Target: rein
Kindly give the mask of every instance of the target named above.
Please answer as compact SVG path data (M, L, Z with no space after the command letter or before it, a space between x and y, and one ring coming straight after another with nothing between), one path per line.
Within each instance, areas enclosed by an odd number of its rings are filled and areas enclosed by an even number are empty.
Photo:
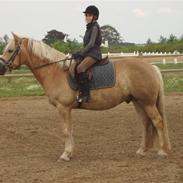
M31 68L34 69L38 69L48 66L61 62L64 62L63 66L65 66L65 62L68 60L70 60L69 67L70 67L73 59L71 56L70 58L66 57L67 58L63 59L53 62L44 64L37 66Z

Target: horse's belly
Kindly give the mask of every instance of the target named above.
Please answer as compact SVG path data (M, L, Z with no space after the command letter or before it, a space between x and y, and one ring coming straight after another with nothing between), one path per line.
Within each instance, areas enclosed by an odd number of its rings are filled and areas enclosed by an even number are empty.
M126 96L122 94L122 91L118 88L113 87L113 88L104 89L98 90L91 92L91 98L88 103L84 104L83 103L81 108L85 109L96 110L104 110L112 108L118 105L124 101L125 101L126 97Z

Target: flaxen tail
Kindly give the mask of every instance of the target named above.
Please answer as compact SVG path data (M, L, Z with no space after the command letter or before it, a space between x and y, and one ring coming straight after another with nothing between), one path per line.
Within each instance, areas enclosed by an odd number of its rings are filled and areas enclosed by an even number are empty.
M164 126L164 130L163 128L164 134L165 146L164 148L168 150L172 149L171 148L171 146L169 138L168 128L166 116L165 112L164 99L164 84L162 76L160 71L158 67L156 66L154 66L155 69L159 77L160 81L160 88L158 97L157 102L157 107L159 112L162 117Z

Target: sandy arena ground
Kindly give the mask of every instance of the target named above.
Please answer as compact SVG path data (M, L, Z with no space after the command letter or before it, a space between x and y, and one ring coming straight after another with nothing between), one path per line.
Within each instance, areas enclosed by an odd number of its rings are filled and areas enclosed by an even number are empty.
M168 158L164 159L158 158L155 152L149 152L146 157L142 158L138 157L135 153L139 146L141 134L141 122L136 113L132 105L122 104L117 107L107 111L98 112L94 111L80 111L82 110L73 111L74 132L75 140L75 151L74 158L69 162L57 162L58 157L61 155L63 148L63 139L60 125L59 116L56 109L50 105L45 97L26 97L6 99L0 99L0 183L95 183L183 183L183 94L171 94L166 97L166 108L171 140L173 148Z

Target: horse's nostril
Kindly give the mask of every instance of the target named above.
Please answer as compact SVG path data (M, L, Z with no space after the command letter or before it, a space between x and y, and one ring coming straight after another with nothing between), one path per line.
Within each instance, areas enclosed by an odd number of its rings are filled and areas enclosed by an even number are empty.
M7 69L4 63L4 61L3 63L0 59L0 75L4 75L6 73Z

